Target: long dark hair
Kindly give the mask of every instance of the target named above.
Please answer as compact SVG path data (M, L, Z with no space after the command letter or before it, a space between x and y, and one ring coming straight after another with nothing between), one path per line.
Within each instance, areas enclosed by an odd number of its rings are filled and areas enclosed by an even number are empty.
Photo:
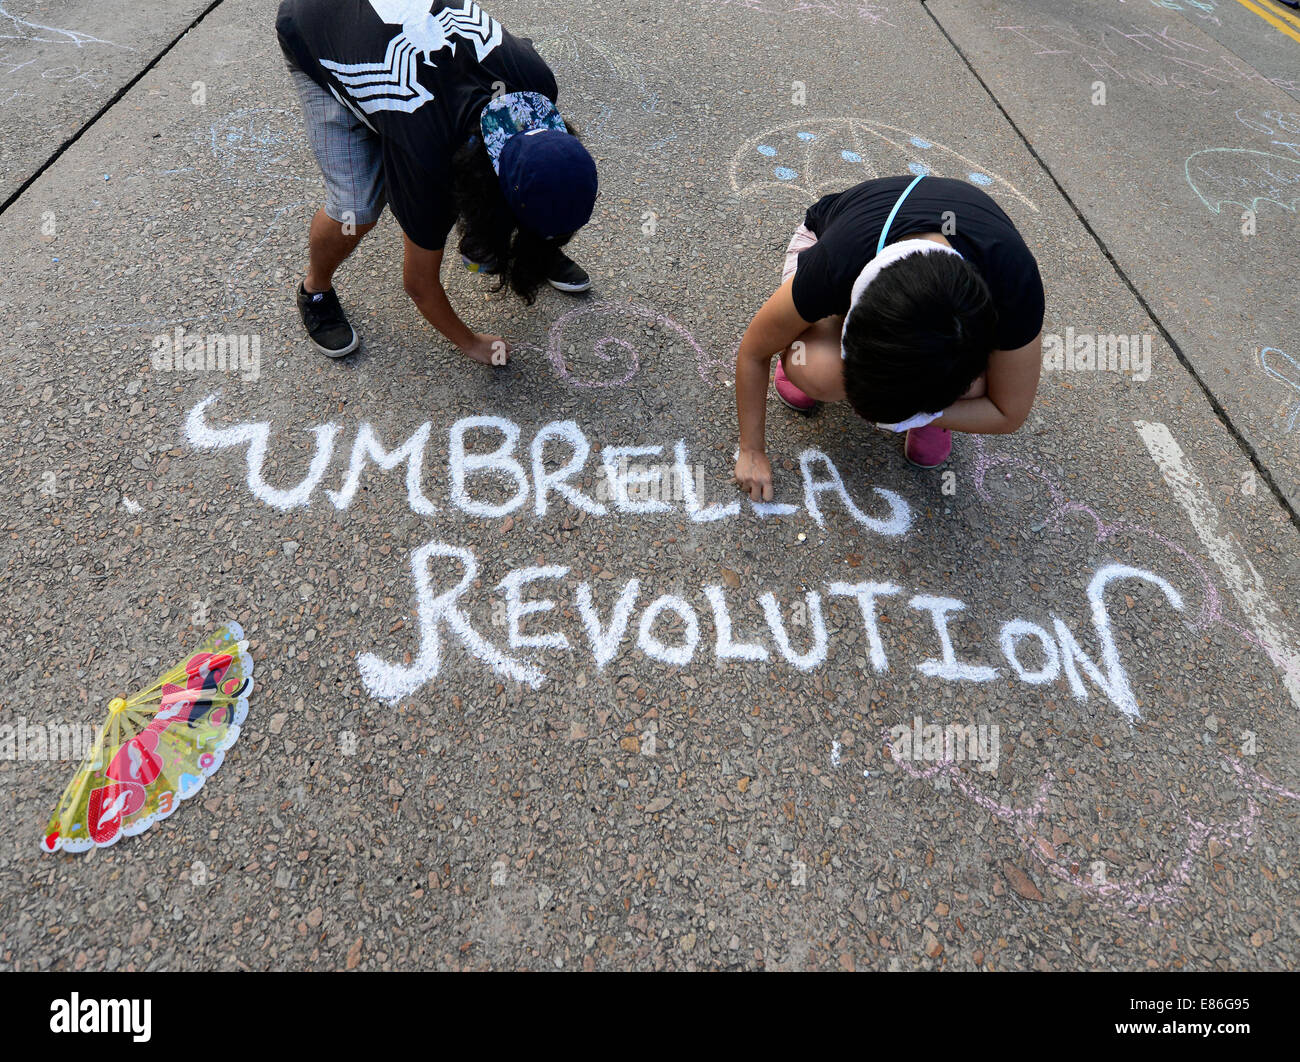
M500 275L495 290L500 291L506 283L527 305L534 302L538 290L545 281L556 251L572 238L572 234L549 240L520 225L506 202L482 139L474 136L454 154L452 160L452 187L462 233L459 246L460 253L473 261L493 261ZM566 122L567 131L577 138L578 132Z

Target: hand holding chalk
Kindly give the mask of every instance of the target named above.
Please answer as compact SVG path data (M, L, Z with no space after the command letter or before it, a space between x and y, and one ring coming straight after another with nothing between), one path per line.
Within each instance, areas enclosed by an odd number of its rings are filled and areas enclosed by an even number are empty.
M773 499L772 472L770 462L765 453L757 451L738 449L733 477L733 482L740 486L754 502L769 502Z
M476 362L496 366L503 366L507 364L513 348L504 338L496 335L475 333L473 341L467 346L462 348L462 352Z

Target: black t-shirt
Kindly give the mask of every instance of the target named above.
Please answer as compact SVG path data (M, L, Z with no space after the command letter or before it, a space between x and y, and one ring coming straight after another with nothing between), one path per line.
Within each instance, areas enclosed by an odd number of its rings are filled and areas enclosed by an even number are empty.
M402 229L419 247L441 250L457 216L451 187L450 158L471 136L478 135L482 107L496 94L531 90L555 101L559 93L554 76L528 40L514 37L471 0L282 0L276 24L280 45L291 62L343 102L380 137L388 201Z
M944 232L944 211L952 211L955 231L945 239L984 277L998 313L998 349L1013 350L1030 343L1041 330L1044 314L1044 293L1036 261L1007 215L987 194L965 181L927 176L910 192L890 227L887 243L924 232ZM869 179L841 193L824 196L807 211L804 225L819 237L817 243L800 254L792 292L795 309L806 321L813 322L829 316L848 314L854 282L875 254L882 229L896 201L913 177Z

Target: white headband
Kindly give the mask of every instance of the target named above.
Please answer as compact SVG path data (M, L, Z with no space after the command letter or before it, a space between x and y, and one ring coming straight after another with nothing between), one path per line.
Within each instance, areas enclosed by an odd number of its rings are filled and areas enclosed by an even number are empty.
M906 257L916 253L928 253L936 251L946 252L962 256L953 247L927 239L913 238L899 241L886 247L868 262L855 281L851 293L849 313L845 314L845 324L842 333L842 343L852 309L858 302L868 286L876 279L882 269ZM841 351L842 359L845 355L842 344Z
M868 286L876 279L882 269L912 254L940 251L960 255L953 247L927 239L905 239L889 245L868 262L854 283L851 294L849 311L846 315L841 340L841 358L846 358L843 342L852 308L856 305ZM891 425L881 424L877 426L891 431L902 432L914 427L922 427L943 415L939 413L920 413L905 421Z

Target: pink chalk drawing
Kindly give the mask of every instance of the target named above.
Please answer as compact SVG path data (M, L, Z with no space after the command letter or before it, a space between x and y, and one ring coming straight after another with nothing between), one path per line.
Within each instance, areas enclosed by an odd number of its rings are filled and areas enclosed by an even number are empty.
M710 354L686 328L671 317L652 308L628 303L596 302L578 306L557 319L549 329L546 353L556 377L570 386L583 389L620 388L628 386L641 369L642 354L638 346L623 336L633 335L635 329L663 331L672 344L685 346L694 353L697 371L704 383L717 383L721 374L730 368L731 360ZM578 340L574 336L580 324L584 334L606 332L597 338ZM517 345L520 350L541 350L536 344L522 343ZM585 356L588 349L595 359Z
M1295 664L1251 630L1223 616L1218 589L1206 566L1177 542L1148 527L1121 521L1108 522L1092 508L1082 503L1069 501L1060 487L1045 471L1025 460L1004 453L988 454L981 436L971 436L976 452L973 474L974 487L981 500L995 501L986 484L988 472L995 467L1004 466L1040 480L1048 491L1051 507L1041 526L1057 529L1063 527L1065 518L1075 513L1090 518L1095 525L1095 541L1102 543L1122 534L1144 537L1165 547L1189 567L1203 593L1200 610L1188 625L1194 631L1206 631L1217 625L1230 630L1248 644L1264 653L1278 670L1291 677L1300 677Z
M1198 853L1213 840L1228 849L1234 841L1250 842L1261 809L1253 794L1261 791L1292 800L1300 800L1300 795L1267 779L1231 757L1223 757L1246 800L1246 810L1233 822L1210 824L1185 813L1186 841L1181 854L1132 878L1095 880L1083 874L1079 863L1057 857L1054 845L1039 833L1039 823L1047 811L1048 799L1056 774L1047 770L1039 782L1035 799L1027 807L1015 807L985 795L953 761L922 768L895 754L888 729L882 732L893 762L906 774L918 781L946 777L954 788L972 803L1012 826L1025 851L1055 880L1104 902L1120 904L1126 913L1170 907L1183 901Z
M778 190L791 192L809 203L830 192L840 191L865 179L912 174L929 174L964 180L986 190L1012 198L1031 211L1038 212L1037 206L1010 181L957 151L931 139L873 119L850 117L811 117L764 130L746 141L736 152L730 166L731 189L744 197Z
M1198 855L1212 840L1228 849L1236 840L1247 844L1253 836L1262 801L1269 797L1297 801L1299 794L1263 776L1234 757L1223 755L1222 762L1245 803L1245 810L1235 819L1214 824L1183 811L1186 838L1181 852L1131 878L1094 880L1074 861L1057 856L1054 845L1040 833L1056 776L1049 768L1037 782L1035 797L1026 806L1015 806L988 795L974 780L975 776L952 761L921 766L896 753L887 728L881 734L893 762L908 776L922 781L945 777L960 796L1011 826L1025 851L1052 879L1132 915L1137 911L1154 912L1183 902ZM1047 492L1050 510L1035 528L1061 529L1070 516L1083 516L1093 521L1095 541L1101 543L1126 535L1145 538L1170 550L1189 570L1193 581L1201 584L1200 610L1186 610L1188 628L1201 633L1215 626L1229 630L1250 645L1264 652L1279 670L1292 674L1296 668L1253 632L1223 616L1219 592L1205 565L1178 543L1146 526L1120 521L1107 521L1092 506L1068 500L1058 483L1041 468L1027 460L1002 453L988 453L980 436L970 437L976 453L972 475L974 489L983 501L997 503L987 483L994 469L1022 473L1041 482Z

